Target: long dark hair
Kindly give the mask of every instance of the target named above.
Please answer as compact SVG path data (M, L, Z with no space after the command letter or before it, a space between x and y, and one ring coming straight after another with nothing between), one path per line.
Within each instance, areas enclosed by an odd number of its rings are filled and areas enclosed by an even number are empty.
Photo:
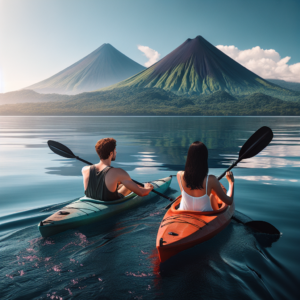
M194 143L190 145L185 166L184 179L186 183L186 186L192 190L199 189L203 189L203 182L208 173L208 151L206 147L203 143L199 141L195 141Z

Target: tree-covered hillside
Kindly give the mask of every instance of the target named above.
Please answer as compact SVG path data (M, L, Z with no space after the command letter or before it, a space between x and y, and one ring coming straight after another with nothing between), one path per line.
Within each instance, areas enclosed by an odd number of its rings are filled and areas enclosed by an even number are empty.
M89 93L84 93L79 95L73 96L68 100L55 102L8 104L0 106L0 115L300 115L300 102L295 102L285 101L260 93L243 96L233 96L227 92L221 91L209 95L185 96L180 96L164 90L151 88L147 89L142 88L138 89L123 88L112 91L108 91Z
M121 88L157 88L172 92L178 95L205 95L214 93L218 91L224 91L234 95L249 95L255 93L262 93L285 100L292 100L298 94L293 91L285 89L266 80L265 80L241 65L204 39L203 37L198 36L193 39L188 39L182 44L151 67L131 77L111 86L101 89L104 90L115 90Z

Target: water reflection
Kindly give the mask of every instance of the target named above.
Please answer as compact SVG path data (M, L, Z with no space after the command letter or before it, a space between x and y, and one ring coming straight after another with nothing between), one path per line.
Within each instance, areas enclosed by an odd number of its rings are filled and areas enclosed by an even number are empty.
M259 127L267 125L273 129L274 137L272 142L267 148L254 158L243 161L239 166L245 168L262 168L292 166L299 166L300 140L298 118L232 117L134 117L37 117L33 118L19 117L1 117L0 141L1 149L14 151L19 147L34 148L44 148L45 150L42 154L45 160L58 160L58 157L51 156L46 143L48 139L56 140L65 144L77 155L96 164L99 160L94 149L96 141L104 137L113 136L117 141L118 153L115 165L124 167L128 171L133 171L138 167L161 167L172 171L176 171L184 168L188 148L190 144L197 140L204 142L209 150L209 168L223 168L233 162L238 156L238 152L244 143ZM46 173L56 175L81 176L82 163L72 160L62 159L60 165L55 167L46 167Z
M278 178L270 176L235 176L236 179L239 179L251 181L280 181L285 182L283 181L296 182L300 181L300 180L296 179L292 179Z
M0 237L2 256L1 264L3 283L1 290L3 298L11 298L12 287L16 298L21 298L25 291L31 291L30 298L70 297L82 297L124 298L151 299L157 298L180 299L186 292L188 298L210 299L215 298L241 299L245 297L253 299L292 299L296 295L299 282L298 246L300 242L298 233L299 223L299 158L300 118L232 117L155 118L145 117L66 117L1 117L0 122L1 188ZM125 168L135 180L146 181L165 177L184 167L188 146L197 139L202 141L209 147L209 164L211 174L220 174L226 166L238 157L238 152L250 135L262 126L270 126L274 132L274 139L268 147L254 158L243 161L234 172L236 180L235 196L236 208L255 220L264 220L270 222L285 234L272 248L261 249L271 245L260 242L240 224L232 222L226 230L211 240L180 254L160 268L155 247L157 229L165 213L166 199L157 197L144 205L104 222L68 231L50 239L41 239L36 225L39 221L65 205L61 202L72 201L84 194L81 175L82 163L54 155L45 143L50 139L66 144L77 155L94 163L100 161L93 147L98 139L111 136L117 139L118 154L113 166ZM173 198L180 193L175 177L167 194ZM52 282L51 287L44 282Z

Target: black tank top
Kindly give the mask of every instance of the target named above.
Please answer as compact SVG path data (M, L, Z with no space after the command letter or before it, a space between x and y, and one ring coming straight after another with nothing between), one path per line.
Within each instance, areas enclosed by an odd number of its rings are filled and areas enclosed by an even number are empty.
M115 200L120 199L120 197L117 191L113 192L109 191L105 183L105 179L107 172L113 167L108 167L104 168L101 172L97 172L96 168L93 164L90 168L90 173L89 180L87 188L85 192L85 194L87 197L99 200L107 201L111 201Z

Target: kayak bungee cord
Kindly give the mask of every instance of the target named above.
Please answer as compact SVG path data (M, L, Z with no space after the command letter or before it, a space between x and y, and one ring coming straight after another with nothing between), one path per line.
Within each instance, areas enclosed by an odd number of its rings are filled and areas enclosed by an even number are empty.
M202 228L202 227L193 223L192 223L185 221L177 221L175 222L169 222L159 227L161 227L161 228L167 225L174 224L172 223L177 223L188 224L193 226L196 227L196 228L201 230Z
M92 206L93 207L97 209L98 210L95 210L87 208L73 207L69 206L65 206L64 208L71 209L77 209L82 211L88 215L88 213L84 212L83 209L86 210L90 210L94 212L100 211L102 210L97 207L91 204L90 202L86 201L85 202L85 203Z
M235 167L238 163L244 159L250 158L256 155L260 152L270 143L273 138L273 134L272 130L268 127L267 126L263 126L254 133L246 142L242 147L239 152L239 158L224 172L216 179L220 180L225 176L226 172L230 170ZM175 198L175 200L171 200L172 202L168 205L164 208L168 210L171 206L176 200Z
M192 225L198 228L198 229L202 229L202 227L197 225L193 223L191 223L185 220L180 219L183 218L185 218L193 220L196 220L200 222L204 223L204 226L209 224L203 220L199 218L194 217L194 216L182 214L179 214L179 215L167 217L162 220L160 228L165 227L163 226L169 225L175 223L182 223ZM167 223L162 224L163 222L165 222ZM170 221L168 222L165 221Z
M73 202L66 205L62 208L44 220L39 223L38 227L40 232L43 237L47 237L70 229L80 227L94 222L103 220L108 217L126 210L137 205L148 201L156 196L153 192L144 198L133 193L131 193L124 198L112 201L104 201L83 197ZM159 190L163 193L167 190L170 185L172 179L170 176L162 179L154 181L154 186L158 186Z
M254 133L246 142L242 147L239 153L239 159L229 167L229 169L233 168L239 162L243 159L250 158L254 156L264 149L271 141L273 137L273 133L271 129L267 126L263 126ZM62 144L56 141L48 140L48 145L51 150L55 153L66 158L74 158L83 162L89 165L93 164L74 155L74 154L69 148ZM248 222L242 224L256 230L257 231L263 233L280 235L279 230L269 223L262 221L251 221L248 226ZM167 199L172 202L164 209L168 209L176 200L161 193L154 190L151 191ZM138 184L144 187L144 185L134 180L132 181ZM170 177L174 177L177 175L170 175ZM219 181L221 176L218 177ZM231 218L236 219L234 216ZM225 171L222 175L226 173Z
M208 225L208 223L203 220L204 219L198 218L196 217L191 215L185 214L179 214L175 216L171 216L166 218L161 221L163 222L168 220L172 220L173 218L173 220L182 218L182 217L191 219L196 220L202 222L206 225ZM176 222L175 220L174 222Z
M85 203L90 205L97 209L97 210L90 209L88 208L84 208L68 206L63 207L60 211L61 213L63 210L64 209L76 209L81 211L87 215L90 215L85 211L83 210L90 210L94 212L101 211L100 209L90 203L89 204L86 200ZM45 220L40 222L42 225L46 223L50 224L54 224L52 220Z
M98 212L92 209L87 208L73 207L65 207L68 209L76 209L81 211L87 215L89 214L83 210L89 210L93 212Z
M92 206L98 210L96 211L100 211L100 209L94 205L89 202L90 201L85 201L86 203Z

